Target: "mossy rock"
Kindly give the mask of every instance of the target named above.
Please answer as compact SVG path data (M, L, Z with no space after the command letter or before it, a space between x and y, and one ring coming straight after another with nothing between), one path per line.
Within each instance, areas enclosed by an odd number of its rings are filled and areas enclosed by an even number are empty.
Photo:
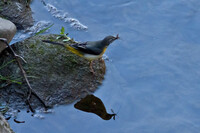
M57 104L68 104L86 95L95 91L102 82L104 78L105 70L105 65L104 61L100 60L96 60L93 64L93 68L95 72L95 75L90 72L89 61L74 54L67 50L63 47L56 45L44 43L40 40L53 40L59 42L63 41L54 39L59 35L42 35L29 38L21 42L16 43L12 45L17 54L23 57L28 63L23 63L23 67L27 73L28 78L34 91L38 94L45 103L50 106ZM0 88L2 84L2 88L0 90L0 103L8 102L10 107L18 108L22 108L27 107L24 102L26 97L25 95L27 91L27 86L23 79L21 75L21 71L16 64L16 62L8 63L4 68L0 69L0 75L14 79L17 79L24 82L21 85L14 83L4 86L5 82L0 80ZM13 59L11 55L5 50L1 55L0 62L1 62L0 66L2 66ZM40 105L38 100L34 97L31 98L31 103L34 107L38 107ZM67 42L72 44L72 41Z
M33 26L34 22L32 15L32 12L30 6L29 8L29 4L31 3L27 2L31 0L7 0L7 2L3 2L2 0L0 2L0 17L10 20L12 22L16 25L17 29L19 29L23 30L28 28L32 26Z

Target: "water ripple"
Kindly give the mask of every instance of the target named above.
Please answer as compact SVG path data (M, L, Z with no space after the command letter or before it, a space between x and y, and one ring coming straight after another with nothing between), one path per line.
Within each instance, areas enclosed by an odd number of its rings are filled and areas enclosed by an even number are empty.
M62 11L57 9L57 8L50 4L47 4L46 7L48 11L52 14L52 16L61 20L62 20L67 23L70 23L71 27L73 27L79 30L84 30L88 29L88 27L79 22L80 21L74 18L69 17L68 13L66 12L62 12Z

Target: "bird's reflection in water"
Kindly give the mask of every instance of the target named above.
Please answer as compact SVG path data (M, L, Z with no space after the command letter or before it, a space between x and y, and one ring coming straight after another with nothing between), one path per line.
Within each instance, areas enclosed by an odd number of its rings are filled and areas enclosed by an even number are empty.
M86 97L82 99L74 105L75 108L86 112L93 113L99 116L103 119L106 120L110 120L113 116L114 121L115 119L116 114L111 110L114 113L112 114L108 114L104 105L102 101L97 97L93 95L87 95Z

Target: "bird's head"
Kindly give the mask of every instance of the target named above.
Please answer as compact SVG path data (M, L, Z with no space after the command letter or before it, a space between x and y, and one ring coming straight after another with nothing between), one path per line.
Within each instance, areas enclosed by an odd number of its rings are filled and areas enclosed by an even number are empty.
M119 39L118 33L116 37L112 36L108 36L103 39L103 41L107 46L113 42L114 41L118 39Z

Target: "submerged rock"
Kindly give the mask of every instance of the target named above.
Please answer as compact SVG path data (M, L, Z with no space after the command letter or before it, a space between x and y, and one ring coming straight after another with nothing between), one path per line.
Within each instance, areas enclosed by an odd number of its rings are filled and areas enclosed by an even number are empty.
M90 72L89 61L86 60L68 51L63 47L56 45L43 43L41 40L51 40L60 42L63 40L59 40L54 39L59 35L47 35L43 36L36 36L15 44L12 46L17 53L23 57L27 62L27 64L23 64L24 68L27 73L28 77L32 87L35 91L41 98L46 104L51 106L57 104L67 104L71 103L77 99L85 96L90 93L95 91L101 83L104 78L105 70L105 65L104 61L98 60L94 61L93 68L95 72L95 76ZM26 83L24 81L20 86L19 82L23 82L20 70L16 64L16 62L12 62L13 58L10 54L6 54L7 52L6 50L1 54L0 63L0 75L11 79L7 80L0 80L0 87L2 87L0 90L0 102L7 102L9 107L17 109L27 107L24 102L26 97L27 87ZM42 104L34 97L31 98L31 103L35 108ZM1 69L1 66L5 66L5 67ZM72 43L70 40L68 43Z
M16 32L16 27L11 21L0 18L0 38L6 38L8 42L9 43L12 39L14 36ZM6 48L6 44L2 42L0 42L0 54L1 52L1 51L5 49Z
M6 18L7 19L13 22L17 27L17 29L25 29L29 27L33 26L33 21L31 8L28 6L27 5L26 0L10 0L6 2L0 1L0 17Z

